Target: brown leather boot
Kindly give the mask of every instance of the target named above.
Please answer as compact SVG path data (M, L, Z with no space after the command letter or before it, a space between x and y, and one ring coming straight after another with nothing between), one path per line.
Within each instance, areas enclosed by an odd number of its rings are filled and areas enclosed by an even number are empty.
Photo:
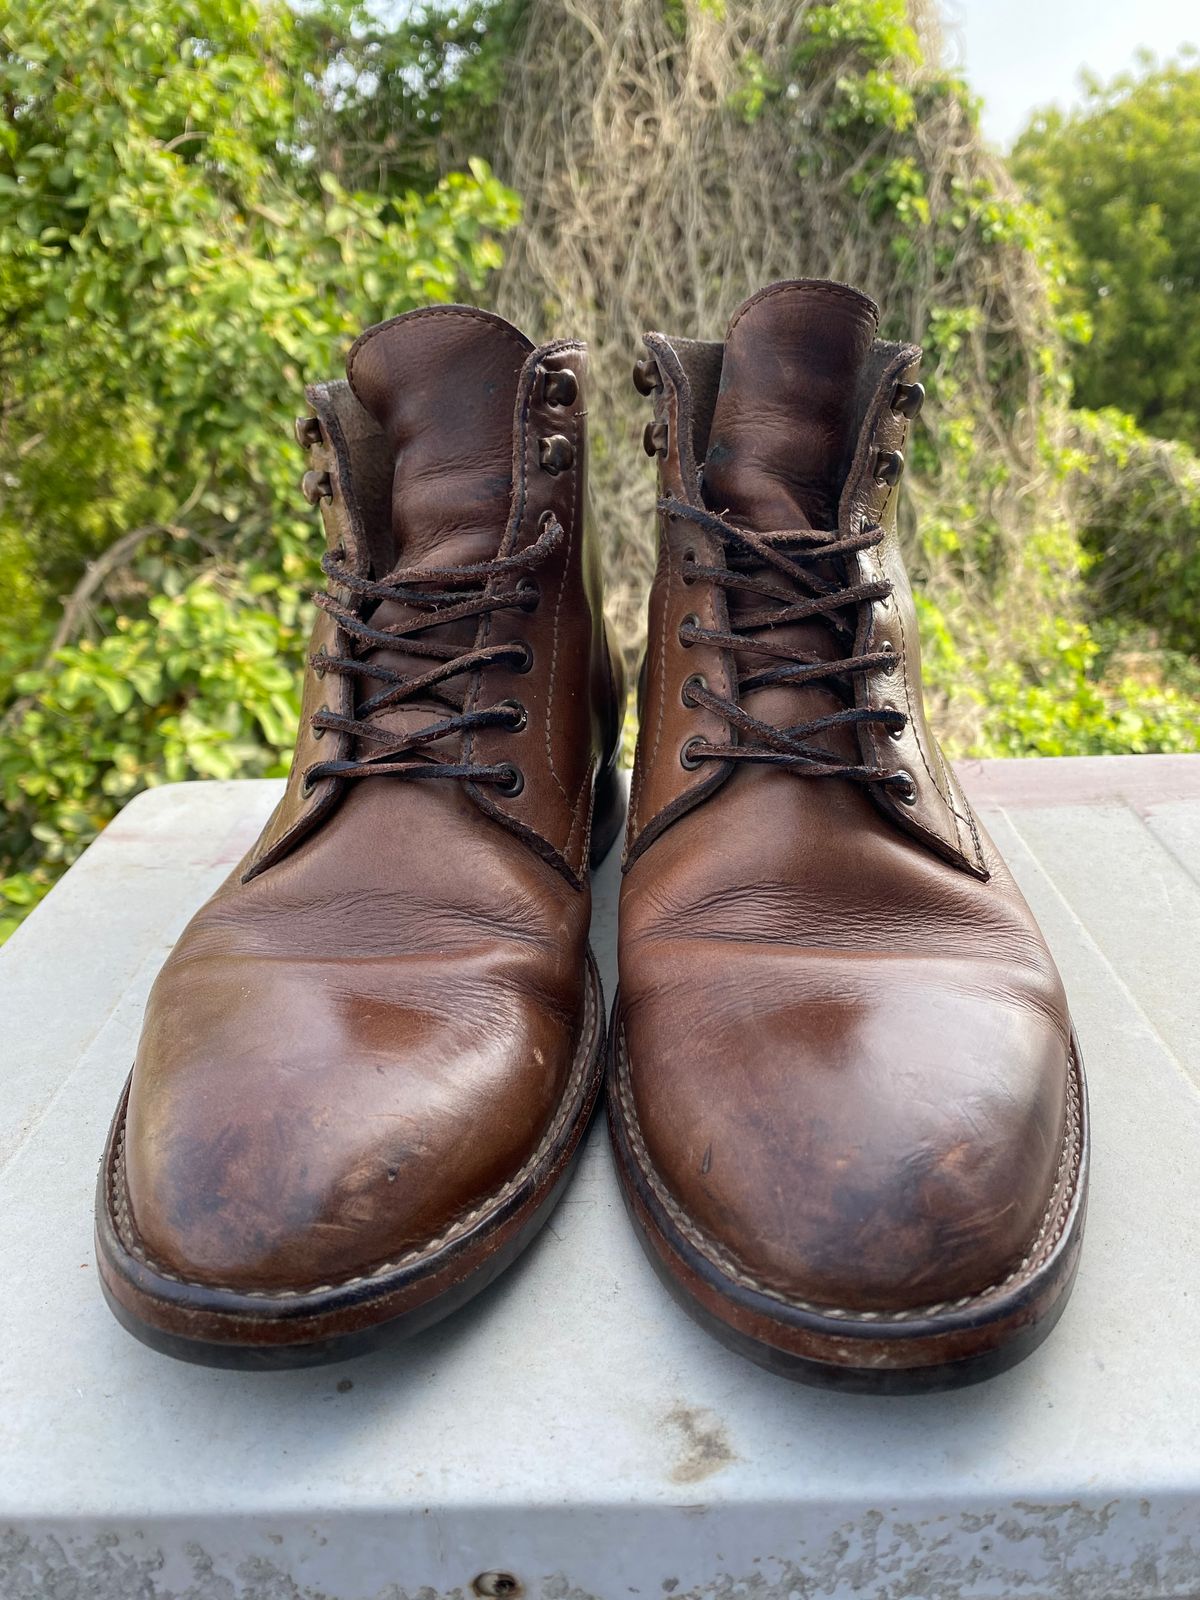
M297 431L312 456L304 492L321 506L329 542L297 749L284 796L255 846L187 927L151 993L138 1058L110 1132L98 1194L98 1257L104 1289L118 1318L144 1341L178 1356L221 1365L296 1365L356 1353L387 1327L417 1331L465 1301L507 1265L549 1215L595 1102L604 1030L599 976L587 945L590 868L619 832L621 807L613 770L622 702L602 619L597 561L584 527L586 349L570 341L537 348L501 318L466 307L416 310L365 332L350 353L347 382L316 385Z
M878 341L874 304L840 284L795 281L765 288L734 316L724 346L649 335L634 380L656 400L646 444L660 456L661 526L620 912L620 993L612 1030L610 1120L626 1196L652 1261L689 1309L723 1340L772 1368L844 1387L924 1388L970 1381L1011 1364L1040 1342L1063 1307L1076 1267L1084 1214L1087 1140L1083 1074L1061 981L1031 913L972 810L924 721L916 620L894 526L907 425L921 405L917 347Z

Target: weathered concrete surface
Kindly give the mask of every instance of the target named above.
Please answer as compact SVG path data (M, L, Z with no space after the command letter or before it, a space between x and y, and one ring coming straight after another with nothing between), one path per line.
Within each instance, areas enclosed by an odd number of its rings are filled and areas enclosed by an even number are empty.
M132 1055L146 989L185 919L236 859L274 802L275 784L184 785L136 800L0 955L0 1600L468 1600L507 1576L540 1600L664 1596L679 1600L902 1600L1179 1600L1200 1596L1200 988L1193 975L1200 919L1200 758L1138 758L1134 761L994 763L964 774L1048 933L1072 997L1091 1083L1095 1152L1089 1228L1077 1293L1049 1344L1014 1372L962 1394L885 1400L823 1394L791 1386L725 1352L677 1310L643 1261L619 1203L600 1129L563 1205L526 1260L467 1313L411 1343L340 1367L295 1374L231 1374L186 1367L150 1353L120 1331L98 1296L90 1242L91 1186L108 1117ZM611 987L615 861L601 875L595 943Z

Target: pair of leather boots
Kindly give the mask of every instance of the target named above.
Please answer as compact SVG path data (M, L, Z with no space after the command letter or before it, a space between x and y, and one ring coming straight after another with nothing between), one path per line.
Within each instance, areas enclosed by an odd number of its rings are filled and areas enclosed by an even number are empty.
M723 344L649 335L634 380L655 406L645 443L659 460L660 518L620 901L620 990L608 1031L607 1104L623 1193L652 1263L693 1314L725 1341L776 1370L845 1387L912 1389L969 1381L1012 1364L1043 1337L1066 1302L1084 1219L1087 1137L1081 1064L1059 975L1031 914L925 724L913 603L895 534L895 502L907 431L922 402L917 347L879 340L874 303L841 284L798 280L766 287L735 314ZM580 342L533 343L494 314L439 305L369 328L350 351L347 381L315 385L297 429L328 538L297 748L285 793L257 843L186 929L152 989L134 1072L117 1110L99 1178L98 1256L105 1293L121 1322L157 1349L217 1365L298 1365L354 1353L394 1330L419 1331L476 1294L528 1244L560 1194L605 1076L605 1011L589 937L589 873L621 831L622 676L604 627L596 549L585 518L587 352Z

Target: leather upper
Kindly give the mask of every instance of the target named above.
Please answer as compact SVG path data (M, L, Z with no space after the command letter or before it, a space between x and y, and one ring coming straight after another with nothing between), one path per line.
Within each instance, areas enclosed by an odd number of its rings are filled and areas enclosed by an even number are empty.
M414 311L365 334L350 357L351 381L312 388L311 463L329 542L350 575L383 582L392 569L465 567L531 545L552 513L563 529L526 604L407 634L432 585L363 609L385 641L359 653L376 676L339 674L323 662L355 654L355 640L327 610L317 613L296 754L284 797L257 844L185 930L152 989L132 1081L123 1151L132 1223L150 1259L188 1282L276 1293L336 1283L430 1243L508 1182L534 1157L577 1070L581 1038L597 1024L585 964L590 901L587 872L596 773L610 757L619 731L619 691L604 630L594 558L583 522L587 352L569 341L538 349L502 320L461 307ZM473 735L522 774L518 796L464 781L306 774L321 763L362 760L373 748L365 737L313 727L322 707L351 718L380 684L430 665L409 639L470 651L503 629L528 644L528 670L514 673L503 658L368 719L391 732L512 699L528 710L523 725ZM490 763L494 754L464 751L470 733L427 747L428 755ZM539 441L553 435L573 442L546 467ZM356 592L347 582L334 598L352 606Z
M884 791L875 795L897 823L973 873L987 871L965 798L924 719L917 620L896 532L897 485L880 477L880 464L901 452L911 423L894 405L898 393L916 381L920 349L876 340L864 345L860 320L849 318L844 355L860 355L860 364L839 378L848 399L843 410L828 407L828 382L818 397L803 389L817 413L807 430L809 459L814 460L840 424L847 436L837 444L829 481L841 486L810 502L811 509L845 532L880 525L884 542L856 557L862 576L883 575L895 586L891 597L861 609L859 644L892 649L894 665L856 680L856 693L863 704L899 706L910 719L904 732L884 753L893 766L910 774L916 796L911 804L902 804ZM726 695L734 690L736 665L728 652L680 641L680 628L690 616L717 632L729 626L728 601L717 587L683 582L683 558L689 552L708 565L720 555L717 543L700 529L661 517L658 565L650 596L642 722L652 727L652 739L639 743L631 791L626 850L631 859L683 810L719 785L729 771L706 765L691 770L673 759L691 737L724 737L728 728L711 714L682 705L682 684L695 673ZM721 344L645 336L660 380L655 393L655 418L666 425L667 448L658 466L663 493L704 506L705 459L722 377L731 396L721 449L733 461L742 429L748 442L741 456L789 465L754 466L749 492L742 488L742 510L769 532L773 517L796 507L804 473L795 474L788 433L779 420L788 407L772 404L765 426L756 424L763 382L781 353L775 320L771 319L732 388ZM747 339L754 309L779 307L786 283L759 292L733 321ZM871 304L843 286L802 282L806 294L840 307L847 296ZM860 736L864 755L875 760L884 747L866 723ZM836 361L838 346L817 342L814 353ZM819 633L805 641L819 650Z
M883 528L877 543L846 556L837 581L892 590L848 607L849 647L817 616L769 630L771 640L816 662L891 649L894 664L847 677L840 696L832 683L774 683L739 698L739 687L761 663L751 650L692 642L686 618L736 642L760 599L705 579L703 569L726 571L729 556L712 530L666 511L662 517L621 904L618 1045L626 1054L636 1117L652 1163L703 1247L761 1289L794 1302L853 1312L902 1311L984 1292L1018 1266L1042 1224L1063 1156L1071 1028L1061 981L1028 907L942 758L923 716L916 621L895 530L894 453L903 449L920 351L874 340L874 307L843 286L798 282L765 289L735 317L727 347L646 336L659 378L655 414L668 428L659 466L663 492L759 532L828 527L834 537ZM911 774L911 803L888 786L733 760L680 761L693 738L721 746L740 737L729 720L687 701L691 677L776 727L886 707L888 720L838 723L819 739L846 765Z
M329 547L344 549L352 569L383 578L400 544L406 563L460 564L532 545L546 513L554 512L564 527L564 541L535 579L542 598L532 612L494 612L473 631L481 645L519 637L529 643L533 666L522 673L499 663L473 680L466 706L517 699L530 713L522 733L477 734L467 750L476 760L514 760L526 781L519 795L509 798L473 787L476 804L533 843L577 884L585 878L598 752L615 749L623 706L618 667L604 627L598 550L586 524L586 347L565 340L537 350L503 319L471 308L438 306L405 314L364 334L352 351L347 369L375 411L366 409L347 382L313 386L308 392L323 438L311 453L314 473L327 474L331 492L320 501ZM337 805L345 786L333 777L306 786L305 775L314 764L351 754L348 738L314 730L308 713L322 704L349 711L348 680L308 674L301 728L285 797L245 869L261 871ZM344 654L351 641L321 612L315 622L311 654ZM570 444L570 464L549 472L540 463L542 440L561 438ZM389 728L433 719L444 707L407 707L382 719ZM566 372L575 380L576 397L568 404L547 394L547 376ZM403 391L419 384L428 425L414 426ZM400 670L416 670L414 659L401 652L380 652L378 660ZM501 432L504 445L479 456L475 474L469 468L482 441ZM391 610L382 618L387 625L401 625L404 613ZM442 467L436 466L435 439L446 453ZM465 646L472 630L456 634Z

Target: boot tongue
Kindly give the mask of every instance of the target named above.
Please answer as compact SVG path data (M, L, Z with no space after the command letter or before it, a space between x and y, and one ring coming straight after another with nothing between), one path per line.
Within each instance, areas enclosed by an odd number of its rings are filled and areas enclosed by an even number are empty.
M736 524L760 533L808 528L835 530L841 489L856 444L858 379L876 332L878 309L867 297L836 283L801 281L770 286L748 301L731 320L701 486L706 505ZM742 709L774 727L794 726L838 712L843 704L829 685L773 685L741 694ZM819 617L770 630L771 640L808 660L833 660L845 652L833 627ZM857 734L845 727L824 732L816 742L848 763L858 759ZM741 617L760 608L762 599L749 592L728 592L729 621L736 632ZM749 648L734 653L743 680L771 663Z
M463 564L495 556L506 526L512 483L513 422L520 372L534 346L504 319L472 308L432 307L411 312L363 333L350 352L347 374L356 396L382 429L393 451L392 528L395 566Z
M832 282L800 281L772 285L752 298L733 316L727 333L720 384L702 477L705 504L737 523L760 533L797 527L835 528L840 489L855 443L857 381L875 334L878 315L876 304L855 290Z
M351 349L346 370L353 391L384 432L392 453L391 566L373 575L383 581L401 568L462 566L495 558L506 531L511 500L514 416L521 372L534 345L503 319L475 308L451 307L421 308L366 331ZM389 733L410 733L457 710L466 687L465 677L457 677L373 715L372 722ZM401 640L395 649L377 647L363 658L368 664L412 678L423 673L434 663L405 649ZM421 630L414 638L467 651L476 636L478 620L469 618ZM403 630L428 615L398 601L382 600L369 616L379 630ZM359 679L358 704L386 687L382 678ZM454 760L460 740L442 739L428 753ZM370 756L380 748L363 739L357 754Z

